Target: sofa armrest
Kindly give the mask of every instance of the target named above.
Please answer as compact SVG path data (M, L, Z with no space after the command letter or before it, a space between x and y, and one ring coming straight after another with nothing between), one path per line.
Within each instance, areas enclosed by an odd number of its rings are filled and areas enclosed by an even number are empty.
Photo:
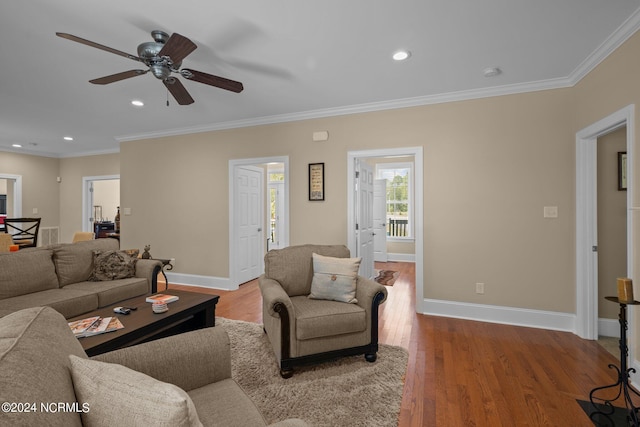
M231 377L230 341L227 333L221 325L176 335L94 356L93 359L111 363L117 363L148 375L161 381L171 383L187 391Z
M357 276L356 293L356 298L358 301L358 305L366 309L370 308L373 300L377 294L382 293L384 297L377 304L382 304L386 300L388 293L386 287L370 279L368 279L362 276Z
M281 317L274 309L277 303L285 304L284 305L290 313L294 312L293 306L289 297L286 292L276 280L269 279L262 275L259 279L259 286L265 306L268 310L268 314L273 317L277 318Z
M157 275L161 272L162 264L160 261L149 259L138 259L136 262L135 277L142 278L146 278L148 283L149 288L149 293L157 293Z
M293 418L289 419L288 419L272 424L270 424L269 427L307 427L309 426L306 422L301 419Z

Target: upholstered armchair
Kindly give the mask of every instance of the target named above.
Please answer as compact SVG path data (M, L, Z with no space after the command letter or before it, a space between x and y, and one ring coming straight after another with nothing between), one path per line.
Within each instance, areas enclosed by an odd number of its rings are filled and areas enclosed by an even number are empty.
M364 354L367 361L372 362L376 361L378 346L378 306L388 297L385 287L373 281L357 275L357 265L355 269L355 300L350 303L332 300L312 295L312 282L314 278L314 253L321 256L336 258L349 258L350 252L345 245L300 245L269 251L265 256L265 274L260 277L259 284L263 299L263 324L279 364L281 377L286 378L292 377L294 366L322 361L338 357ZM330 276L329 280L336 280L336 276Z

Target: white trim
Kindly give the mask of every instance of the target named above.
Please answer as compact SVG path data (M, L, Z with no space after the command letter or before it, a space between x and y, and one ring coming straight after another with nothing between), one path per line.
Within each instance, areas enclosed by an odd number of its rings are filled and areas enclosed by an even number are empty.
M634 233L633 210L636 209L633 198L634 190L634 182L635 106L632 104L623 108L576 133L576 334L585 339L596 339L598 334L598 319L597 258L591 251L591 247L597 244L597 224L596 211L597 193L596 189L597 181L596 175L597 167L596 148L597 138L620 128L626 126L627 176L627 276L634 280ZM635 356L636 339L635 326L635 310L628 310L627 317L629 327L628 342L630 365L640 365ZM632 374L633 382L637 383L640 379L640 374Z
M575 315L571 313L566 313L510 307L467 303L452 301L425 299L423 305L425 309L423 314L502 324L571 332L575 331Z
M229 278L224 278L220 277L178 273L166 272L167 278L170 285L177 284L188 286L197 286L212 289L229 290L229 291L238 289L238 286L233 286Z
M234 212L235 202L234 179L234 169L239 166L246 166L271 163L283 163L284 182L285 214L286 221L283 235L284 241L282 247L289 246L289 225L290 211L289 190L290 186L289 169L289 156L273 156L271 157L239 159L233 159L229 160L228 178L229 200L229 289L234 290L239 288L240 283L238 283L237 275L235 271L236 259L236 244L234 236L235 218Z
M90 215L92 214L91 209L92 209L88 204L87 196L90 183L94 181L121 179L119 174L116 175L88 176L82 177L82 230L86 232L92 231L89 219Z
M415 254L392 253L391 253L387 253L388 258L388 262L416 262L416 258Z
M0 179L4 179L13 180L13 193L14 197L13 204L13 217L17 218L22 217L22 175L6 174L0 173ZM7 215L9 214L7 211Z
M598 336L613 337L620 338L620 325L618 320L614 319L600 318L598 321Z
M405 148L395 148L353 151L347 152L347 245L351 252L356 254L355 215L355 158L365 158L395 156L414 156L414 179L415 183L414 192L415 201L414 205L415 219L414 223L415 251L416 312L423 313L424 277L423 273L424 257L423 245L424 239L424 216L423 147L409 147Z

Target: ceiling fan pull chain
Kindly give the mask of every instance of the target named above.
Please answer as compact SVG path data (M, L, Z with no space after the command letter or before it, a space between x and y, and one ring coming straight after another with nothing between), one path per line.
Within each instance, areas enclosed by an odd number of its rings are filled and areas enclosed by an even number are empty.
M167 95L166 106L169 107L169 92L167 89Z

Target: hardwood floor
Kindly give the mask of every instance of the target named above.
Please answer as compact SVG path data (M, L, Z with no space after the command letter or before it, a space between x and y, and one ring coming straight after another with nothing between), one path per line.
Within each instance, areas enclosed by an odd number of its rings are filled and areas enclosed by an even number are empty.
M415 314L415 273L413 263L376 263L376 268L399 271L400 275L393 286L387 287L389 299L381 306L379 343L405 347L410 353L398 426L441 426L445 427L470 426L593 426L590 420L577 403L575 399L588 400L590 390L598 386L614 383L617 378L615 371L607 367L610 363L617 364L617 359L594 341L583 340L570 333ZM173 285L168 287L217 294L221 297L216 310L216 316L261 323L261 297L256 280L243 284L238 291L224 291Z

